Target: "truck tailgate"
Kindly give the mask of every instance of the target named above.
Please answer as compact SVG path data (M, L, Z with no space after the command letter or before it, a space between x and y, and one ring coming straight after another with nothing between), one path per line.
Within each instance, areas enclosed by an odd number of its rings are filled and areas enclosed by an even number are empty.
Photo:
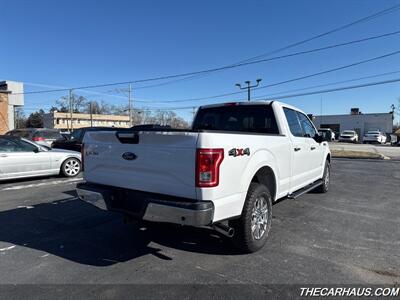
M142 191L195 199L196 195L195 180L195 162L198 133L190 132L124 132L91 132L86 134L84 140L84 179L89 182Z

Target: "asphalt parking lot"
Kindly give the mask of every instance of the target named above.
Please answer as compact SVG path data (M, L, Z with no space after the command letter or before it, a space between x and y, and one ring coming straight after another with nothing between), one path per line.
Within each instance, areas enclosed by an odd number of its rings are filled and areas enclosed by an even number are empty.
M206 229L195 229L170 226L155 226L147 230L140 230L133 224L125 225L119 215L101 211L77 199L74 192L75 185L80 179L47 178L36 180L15 181L0 184L0 283L16 284L23 283L61 284L82 283L255 283L265 284L280 283L314 284L399 283L400 279L400 183L400 162L392 161L344 160L333 160L331 191L326 194L309 193L296 200L283 200L273 206L274 217L269 240L265 248L255 254L243 255L236 253L227 240Z

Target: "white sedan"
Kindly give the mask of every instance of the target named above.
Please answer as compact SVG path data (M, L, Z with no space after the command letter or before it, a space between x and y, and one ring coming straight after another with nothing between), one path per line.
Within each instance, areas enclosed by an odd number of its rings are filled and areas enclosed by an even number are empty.
M79 152L59 149L52 149L21 138L9 136L0 136L0 181L11 179L61 174L67 177L73 177L79 174L81 170L81 156Z
M348 142L357 143L358 141L358 136L357 132L356 132L352 130L346 130L341 132L339 138L339 142Z
M364 143L376 143L385 144L387 140L387 137L385 133L378 131L369 131L364 135L363 142Z

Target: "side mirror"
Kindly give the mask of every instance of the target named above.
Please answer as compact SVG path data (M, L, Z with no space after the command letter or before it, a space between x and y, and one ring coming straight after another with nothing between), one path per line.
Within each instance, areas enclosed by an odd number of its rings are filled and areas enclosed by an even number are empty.
M315 134L314 139L317 143L321 143L325 141L326 141L326 139L323 135L317 134Z
M35 153L39 153L41 151L40 148L36 147L33 151Z

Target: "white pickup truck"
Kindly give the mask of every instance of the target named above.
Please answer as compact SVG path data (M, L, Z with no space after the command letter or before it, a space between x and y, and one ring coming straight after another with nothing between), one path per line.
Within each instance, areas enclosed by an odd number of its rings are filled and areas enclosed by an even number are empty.
M163 222L202 227L210 227L232 238L235 245L244 252L255 252L265 244L271 226L272 216L272 203L285 197L293 199L313 189L323 192L328 192L330 176L330 151L327 143L318 133L313 124L303 112L292 106L275 101L267 102L251 102L227 103L200 107L190 130L137 131L123 130L115 132L91 132L86 135L82 149L85 182L77 186L77 193L80 199L109 210L123 213L129 218L157 222Z

